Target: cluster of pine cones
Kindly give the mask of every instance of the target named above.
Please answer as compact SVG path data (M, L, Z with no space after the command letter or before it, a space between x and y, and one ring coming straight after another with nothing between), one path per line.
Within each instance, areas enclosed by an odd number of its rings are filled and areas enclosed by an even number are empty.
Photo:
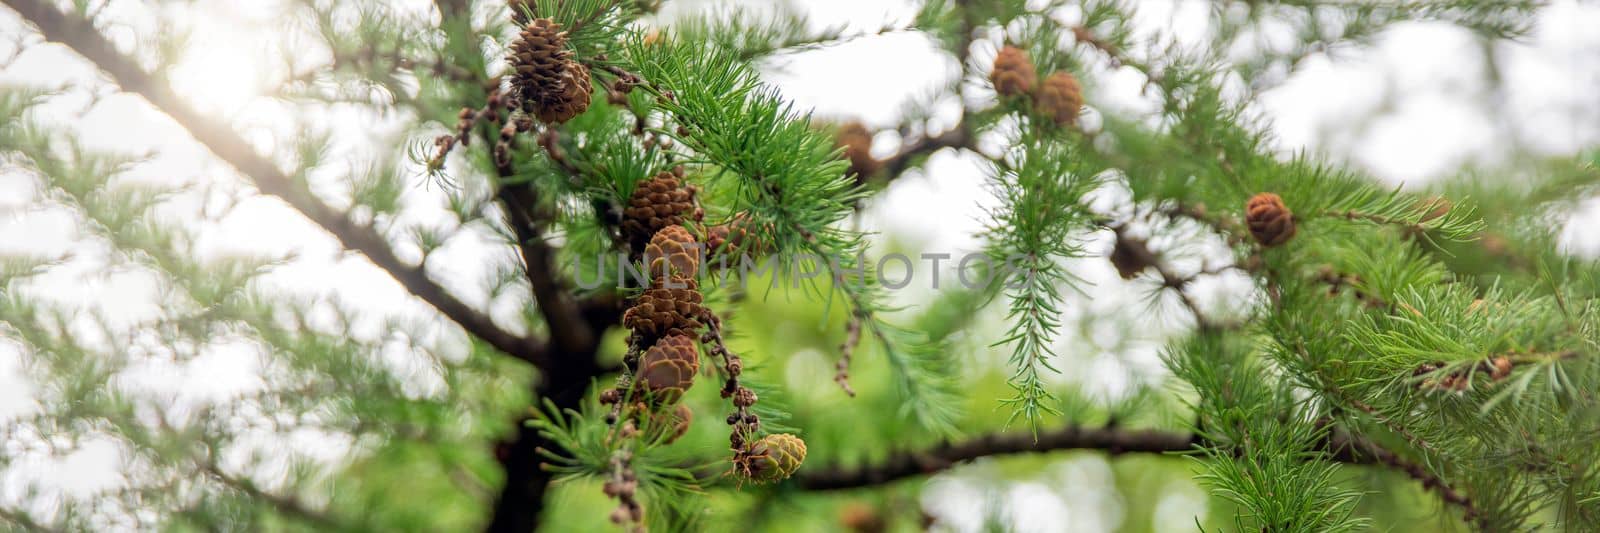
M603 396L605 403L625 403L632 418L644 425L647 437L669 443L686 433L693 413L680 403L700 370L700 341L712 343L712 351L730 359L727 371L732 374L723 396L729 397L740 412L729 418L734 427L734 472L756 481L777 481L791 476L805 457L805 443L793 435L777 434L746 442L743 429L753 428L754 417L747 411L756 401L756 393L736 383L740 364L712 334L701 338L698 332L716 320L704 303L696 278L706 257L722 257L758 249L750 218L741 214L724 224L704 228L705 242L700 242L689 228L703 220L703 211L695 202L696 190L684 184L682 168L659 174L637 185L624 211L622 227L636 256L643 261L653 279L623 316L623 325L632 331L632 345L645 348L633 366L632 383L626 390L612 389Z
M696 277L706 257L727 257L759 250L750 218L741 214L721 226L701 227L704 214L696 202L697 189L685 184L681 166L638 184L624 209L621 225L632 256L643 260L652 280L624 314L623 325L632 331L630 360L631 376L626 385L604 391L601 399L627 415L623 433L666 445L684 436L692 422L693 412L680 402L700 371L700 331L717 318L705 307ZM562 124L588 109L593 89L588 68L574 58L561 25L550 18L537 18L532 0L507 0L513 21L522 29L510 48L510 103L547 124ZM757 400L754 392L737 384L737 372L742 365L716 338L712 351L729 358L730 386L724 393L737 406L734 441L734 472L756 481L777 481L791 476L805 458L805 443L791 434L776 434L745 442L745 429L754 427L755 417L747 411ZM643 509L633 497L636 482L627 468L624 476L607 483L606 493L622 502L611 518L617 523L640 522ZM704 244L690 228L703 228Z
M695 191L683 184L679 173L663 172L637 186L624 213L623 229L628 234L636 256L641 254L652 278L651 283L624 314L623 325L632 330L636 346L646 347L635 365L630 402L645 406L659 407L678 403L700 369L698 335L707 313L696 278L699 268L701 245L683 224L699 221L703 214L694 201Z
M1005 46L999 52L994 61L990 79L997 93L1003 97L1031 96L1036 112L1051 119L1058 126L1067 126L1075 124L1084 100L1081 87L1077 79L1068 72L1053 72L1040 81L1035 67L1024 50L1013 46Z

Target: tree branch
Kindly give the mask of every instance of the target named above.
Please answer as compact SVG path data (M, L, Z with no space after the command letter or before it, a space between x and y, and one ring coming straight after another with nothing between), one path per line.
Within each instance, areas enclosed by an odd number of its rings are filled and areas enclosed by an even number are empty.
M596 341L595 336L584 322L577 304L570 298L553 270L554 252L546 241L534 217L528 212L534 204L531 190L519 188L502 188L500 195L509 218L509 222L518 240L518 247L524 260L526 277L530 283L535 301L550 330L551 339L565 352L581 352L592 351L592 346Z
M805 490L834 490L869 487L942 471L964 462L990 456L1030 453L1044 453L1061 450L1100 450L1112 455L1128 453L1181 453L1212 445L1195 436L1180 432L1068 426L1052 432L1039 434L1037 439L1030 433L992 433L958 444L945 444L920 452L895 452L882 462L850 468L835 466L814 470L804 468L794 480ZM1480 514L1470 497L1456 489L1421 465L1358 435L1337 429L1330 432L1321 445L1326 460L1347 464L1383 466L1404 473L1438 495L1445 503L1461 507L1469 522Z
M349 526L322 512L314 509L296 497L280 495L268 492L260 488L252 481L246 478L231 475L225 472L214 462L208 459L200 465L204 474L227 486L244 493L254 499L265 502L283 514L299 518L318 527L333 530L345 529Z
M967 122L963 121L961 125L950 129L932 137L924 137L910 143L903 147L895 154L886 158L882 162L886 179L892 180L898 178L917 158L929 156L938 151L947 148L978 150L973 145Z
M584 320L583 314L577 303L571 297L554 270L555 253L544 237L542 227L544 222L535 212L538 204L537 193L531 185L510 186L500 185L496 195L502 203L525 264L525 274L530 284L535 301L550 330L551 338L564 352L581 353L593 352L597 334ZM502 182L514 176L514 170L508 162L496 165L497 174ZM551 129L542 134L551 136L557 134ZM554 144L553 136L549 146Z
M143 70L133 58L123 54L87 20L63 13L44 0L0 0L36 26L46 39L64 44L96 65L125 91L141 95L155 107L169 116L212 152L250 179L261 192L278 197L337 238L343 247L359 252L399 281L406 290L425 301L473 335L509 355L538 365L548 359L547 347L540 341L512 334L498 327L488 315L472 308L428 278L424 267L407 265L397 257L385 239L370 226L359 225L321 201L307 187L288 176L270 160L260 155L234 131L187 106L171 87Z
M597 365L598 336L608 327L620 319L620 304L616 301L601 299L580 303L573 300L553 270L554 251L543 237L539 218L535 216L536 196L530 185L501 186L497 192L525 263L525 272L541 315L546 321L559 357L547 365L540 365L542 377L534 389L534 397L549 400L559 409L577 408L592 380L608 371ZM550 446L550 442L535 429L525 424L525 417L519 417L519 432L515 440L508 444L501 460L507 477L486 530L491 533L532 531L537 528L544 505L544 496L553 475L541 466L540 449ZM497 174L502 180L514 175L509 161L497 165Z
M26 511L21 509L12 510L0 505L0 523L9 523L16 526L23 531L46 533L52 533L63 531L62 529L39 523L32 518Z
M499 99L490 96L474 116L486 119L485 124L468 123L458 127L463 143L475 133L491 150L498 182L496 193L525 265L525 272L535 302L550 331L554 355L536 364L541 375L531 386L535 402L545 399L561 409L577 408L593 380L613 369L601 367L596 360L600 334L621 319L621 300L606 294L576 302L554 271L554 251L544 237L542 217L537 216L538 199L531 185L503 185L514 173L514 134L495 136L510 110L493 108ZM528 414L520 414L513 420L514 434L497 444L495 452L505 477L496 497L485 530L492 533L524 533L538 529L545 504L545 495L554 474L542 467L541 449L553 445L537 429L526 424ZM466 0L435 0L442 26L458 24L471 33L471 14ZM468 107L478 104L461 102Z
M1330 447L1336 455L1342 454L1346 456L1367 458L1369 462L1375 463L1403 473L1422 484L1424 489L1435 492L1445 503L1461 507L1466 520L1471 522L1484 517L1469 496L1451 486L1420 463L1406 459L1368 439L1341 432L1334 435L1330 440Z
M909 477L929 474L950 468L959 463L988 456L1027 453L1041 453L1059 450L1080 449L1102 450L1113 455L1132 452L1161 453L1191 451L1195 449L1196 440L1186 433L1108 428L1087 428L1069 426L1052 432L1040 433L1036 441L1033 434L1025 432L988 434L959 444L943 444L932 449L919 452L899 452L892 454L883 462L851 468L835 467L813 470L804 469L795 477L800 486L809 490L832 490L854 488L883 484Z

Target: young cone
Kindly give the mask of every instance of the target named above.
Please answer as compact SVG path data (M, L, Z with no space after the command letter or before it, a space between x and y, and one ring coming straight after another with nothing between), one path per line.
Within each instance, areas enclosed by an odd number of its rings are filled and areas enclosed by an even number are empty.
M757 240L756 225L746 213L739 213L726 223L709 227L706 232L706 247L708 262L712 261L725 260L728 266L736 265L742 256L751 256L753 260L758 255L764 252L764 246Z
M735 456L735 464L740 474L756 482L771 482L780 481L793 475L804 461L807 452L805 442L792 434L772 434L750 443Z
M840 523L845 529L854 533L883 533L888 530L888 522L883 513L871 506L861 503L855 503L841 509L839 519Z
M1133 279L1146 269L1154 265L1158 260L1156 254L1148 248L1147 242L1143 239L1120 234L1108 259L1118 271L1120 278L1127 280Z
M1273 247L1281 245L1295 236L1296 227L1292 212L1287 207L1279 196L1273 193L1263 192L1254 196L1246 202L1246 221L1253 237L1264 247Z
M835 140L837 145L843 148L845 157L850 163L849 171L856 176L859 181L876 174L882 164L870 154L873 140L871 132L859 122L852 121L841 126L835 134Z
M1444 216L1452 209L1453 205L1451 201L1441 196L1432 196L1417 201L1415 207L1418 212L1423 213L1417 222L1422 223L1429 222Z
M1006 46L1000 50L995 60L990 78L995 88L996 92L1002 96L1018 96L1031 93L1037 76L1036 69L1022 49L1010 46Z
M680 403L670 410L664 409L656 409L648 412L649 421L647 439L658 441L662 444L671 444L686 434L693 420L693 412L688 406Z
M1050 117L1057 125L1064 126L1075 124L1084 101L1081 88L1076 78L1067 72L1055 72L1045 78L1038 89L1036 96L1036 107L1040 114Z

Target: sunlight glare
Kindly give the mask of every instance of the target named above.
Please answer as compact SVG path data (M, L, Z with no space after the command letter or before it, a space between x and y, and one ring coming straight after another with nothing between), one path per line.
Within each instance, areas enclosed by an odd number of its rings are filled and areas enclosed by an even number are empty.
M197 35L171 74L171 80L175 89L188 98L191 105L198 110L221 113L230 116L238 113L262 93L263 73L260 66L268 63L254 51L245 46L246 39Z

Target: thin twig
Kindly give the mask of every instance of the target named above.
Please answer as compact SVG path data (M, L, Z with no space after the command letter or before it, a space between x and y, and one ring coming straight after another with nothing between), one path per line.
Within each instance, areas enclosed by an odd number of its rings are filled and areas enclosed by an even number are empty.
M963 462L989 456L1025 453L1037 453L1073 449L1094 449L1116 454L1137 452L1160 453L1192 451L1195 446L1194 440L1188 433L1069 426L1055 431L1035 434L1024 432L987 434L958 444L943 444L924 451L894 453L882 462L854 467L825 467L818 469L804 469L795 477L800 486L809 490L832 490L874 486L910 477L929 474L944 470Z
M536 214L537 199L531 185L507 186L502 185L496 195L503 203L525 265L525 274L532 288L534 299L549 328L551 337L555 344L568 352L588 352L596 342L595 336L585 324L581 311L554 271L555 252L543 236L540 219ZM496 166L501 178L513 176L508 164Z
M1408 220L1352 210L1344 211L1326 211L1319 214L1323 217L1341 218L1351 221L1365 221L1381 225L1393 225L1414 232L1421 232L1427 229L1423 224Z
M1482 517L1482 514L1468 495L1454 488L1421 464L1408 460L1368 439L1343 433L1334 436L1331 447L1336 453L1345 449L1358 450L1377 463L1402 472L1422 484L1424 488L1438 494L1442 501L1462 508L1465 520L1471 522Z
M862 330L862 316L858 314L852 314L846 326L846 339L840 346L840 357L836 364L836 369L834 380L848 396L855 397L856 393L849 383L849 374L853 353L859 344Z
M53 533L65 530L49 525L40 523L34 520L26 511L20 510L13 511L0 505L0 522L7 522L20 527L23 531L38 532L44 532Z
M1238 323L1219 323L1208 316L1194 297L1187 292L1186 288L1202 275L1215 273L1204 270L1189 276L1180 275L1165 261L1157 254L1143 246L1122 245L1122 241L1133 238L1127 235L1127 228L1125 224L1118 223L1106 226L1115 234L1120 246L1126 246L1125 252L1137 255L1130 259L1142 267L1152 269L1160 276L1163 288L1172 289L1178 297L1181 304L1191 313L1200 329L1236 329L1244 324Z
M1055 431L1039 434L1037 439L1030 433L996 433L984 435L958 444L944 444L919 452L896 452L881 462L853 467L836 466L803 470L795 479L805 490L836 490L877 486L912 477L936 473L969 461L987 457L1028 453L1046 453L1064 450L1098 450L1114 455L1130 453L1184 453L1212 445L1197 436L1178 432L1068 426ZM1333 432L1321 444L1322 459L1350 465L1378 465L1401 471L1438 495L1444 502L1461 507L1468 521L1483 516L1468 495L1452 487L1444 480L1420 465L1382 447L1366 438L1343 432Z
M925 157L945 148L968 149L977 152L976 148L972 146L971 135L967 130L966 123L962 125L948 130L932 137L924 137L908 144L895 154L882 160L882 165L885 170L884 175L891 180L897 178L910 166L911 162L920 157Z
M344 530L351 527L318 510L314 509L297 497L275 494L262 489L251 480L226 473L213 461L207 460L200 463L201 470L208 476L223 484L248 495L252 498L266 502L284 514L296 517L329 530Z

